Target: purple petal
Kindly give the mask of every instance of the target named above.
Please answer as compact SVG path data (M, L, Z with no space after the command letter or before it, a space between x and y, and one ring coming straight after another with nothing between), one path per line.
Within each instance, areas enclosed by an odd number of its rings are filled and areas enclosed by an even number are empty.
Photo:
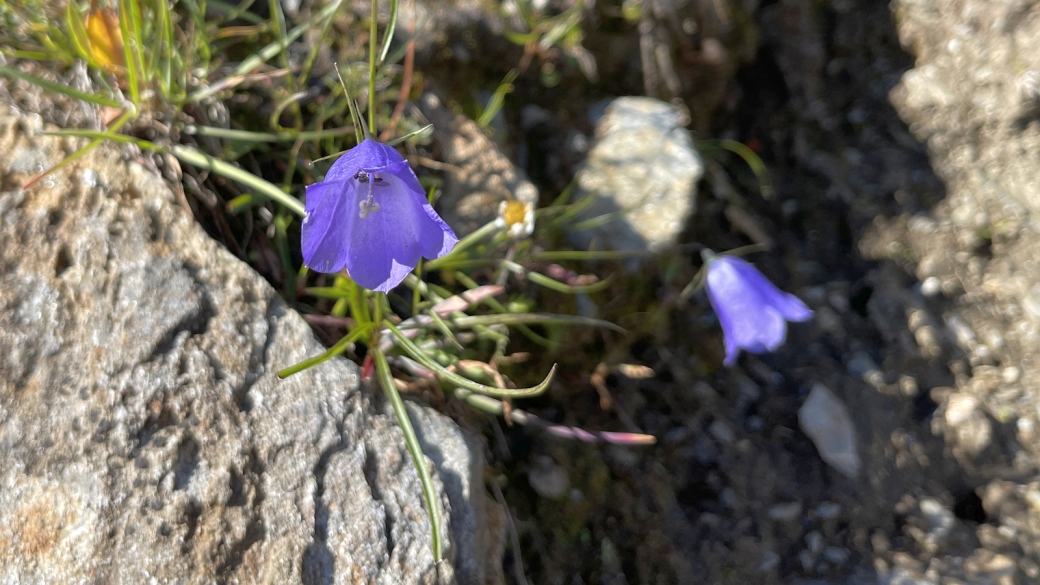
M408 164L398 152L385 144L375 143L387 151L388 162L381 168L376 168L362 167L366 170L372 172L382 172L392 174L402 181L406 188L421 195L425 199L425 190L420 183L414 172ZM393 156L392 160L390 152Z
M799 299L775 288L758 270L744 261L733 257L722 257L712 261L708 268L707 289L709 299L718 316L723 330L726 349L725 366L733 365L741 349L756 353L776 350L786 339L786 318L790 315L793 320L805 320L813 314Z
M328 172L325 179L326 182L354 179L358 172L363 170L369 173L392 173L403 181L410 189L422 193L424 190L413 172L399 152L387 145L370 139L366 139L337 159Z
M386 292L398 285L418 263L422 251L420 244L421 216L425 216L415 193L405 187L405 183L392 174L384 175L382 182L373 184L374 201L379 204L379 210L357 219L354 223L347 259L347 271L359 285L372 290ZM356 208L352 213L359 214Z
M422 212L420 234L420 240L422 255L429 260L439 258L452 250L459 240L453 231L441 218L424 197L420 195Z
M308 186L305 206L306 215L301 228L301 246L305 265L318 272L333 273L340 271L347 262L348 235L350 231L350 213L352 207L356 216L356 196L352 182L325 182Z
M805 321L813 317L813 311L794 295L781 291L774 285L760 272L752 265L738 258L730 257L724 257L740 275L743 280L750 286L756 289L762 297L764 303L777 309L783 317L789 321L798 322Z

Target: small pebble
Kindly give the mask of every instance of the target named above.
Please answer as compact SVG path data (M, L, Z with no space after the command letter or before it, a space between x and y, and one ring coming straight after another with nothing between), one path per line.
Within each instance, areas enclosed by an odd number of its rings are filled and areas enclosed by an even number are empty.
M823 557L829 562L836 565L843 565L849 558L849 552L843 548L831 546L827 546L823 552Z
M816 517L822 520L831 520L836 518L840 515L841 507L839 504L832 502L822 502L817 508L815 512Z
M735 435L732 429L722 420L717 419L711 423L708 430L719 442L725 445L728 445L733 443L735 439Z
M776 568L779 564L780 560L780 556L776 553L770 550L765 550L762 555L762 560L759 566L759 572L769 572Z
M823 545L823 537L821 533L817 531L813 531L806 535L805 540L809 551L815 554L821 550Z
M931 276L924 280L921 285L921 293L926 297L933 297L941 292L941 282L937 277Z
M563 496L570 486L566 471L547 456L535 457L534 464L528 473L528 481L531 486L540 496L551 499L557 499Z
M785 522L795 521L801 514L802 510L802 506L800 502L791 502L774 505L768 511L768 516L771 520Z

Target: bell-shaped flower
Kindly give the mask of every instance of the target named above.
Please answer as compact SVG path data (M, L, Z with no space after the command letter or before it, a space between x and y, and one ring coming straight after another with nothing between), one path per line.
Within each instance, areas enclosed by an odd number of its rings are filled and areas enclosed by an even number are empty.
M302 251L305 264L313 270L324 273L335 273L345 269L353 280L366 289L386 292L398 285L418 263L421 256L434 260L446 254L459 242L453 231L439 216L429 203L417 178L402 156L391 147L368 138L337 159L323 181L307 187L305 205L306 215L302 225Z
M724 364L729 367L735 363L741 349L754 353L762 353L775 350L785 341L788 321L797 322L809 320L814 313L800 299L776 288L763 274L744 260L730 256L717 256L708 262L706 287L709 299L718 317L723 330L726 353Z

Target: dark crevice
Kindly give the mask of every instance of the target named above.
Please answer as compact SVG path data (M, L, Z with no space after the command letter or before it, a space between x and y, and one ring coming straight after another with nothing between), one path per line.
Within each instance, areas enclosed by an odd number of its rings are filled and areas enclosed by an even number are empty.
M60 278L74 263L74 258L67 245L62 244L59 249L56 255L55 262L55 277Z
M248 486L252 486L251 497L251 518L242 539L230 547L224 560L218 565L217 573L225 583L242 563L245 554L253 545L267 537L261 509L266 496L262 488L262 477L266 470L260 459L258 451L254 448L250 449L242 473L232 469L231 483L232 493L227 505L245 505L249 494Z
M266 372L266 365L273 361L269 358L269 353L277 338L274 330L277 319L284 315L284 306L275 298L269 298L264 300L267 304L267 309L265 313L265 319L268 326L262 346L259 350L255 349L250 357L249 366L242 383L232 391L232 398L234 402L242 412L249 412L254 405L247 395L251 388Z
M982 500L975 490L968 490L957 498L953 507L953 511L955 516L963 520L974 522L981 524L987 522L988 518Z
M165 393L159 392L157 396L150 401L148 407L150 414L136 433L136 445L130 457L136 457L141 447L147 444L156 433L165 428L178 424L180 420L176 413L165 404Z
M369 453L367 448L365 452L364 472L364 476L369 486L373 499L377 501L383 501L383 496L380 489L378 479L378 462L376 458ZM387 557L391 556L394 548L394 541L392 536L393 520L391 515L384 505L384 528L387 545Z
M177 491L186 489L199 464L199 459L200 445L193 435L189 434L179 443L176 460L173 465L174 475L174 490Z
M186 524L187 530L184 538L184 542L181 548L181 553L186 554L191 551L192 546L191 542L197 532L199 520L203 510L201 505L198 501L190 500L184 510L183 523Z
M316 485L314 493L314 529L312 541L303 555L301 566L301 578L304 585L328 585L333 583L335 561L327 544L328 534L328 519L329 511L324 501L325 483L325 475L328 469L329 462L333 455L348 448L343 433L342 422L337 422L340 439L338 443L326 449L320 456L313 469Z
M145 361L150 361L171 351L178 343L178 338L182 332L188 332L188 337L203 334L208 328L216 313L207 295L199 293L199 308L183 318L166 332Z

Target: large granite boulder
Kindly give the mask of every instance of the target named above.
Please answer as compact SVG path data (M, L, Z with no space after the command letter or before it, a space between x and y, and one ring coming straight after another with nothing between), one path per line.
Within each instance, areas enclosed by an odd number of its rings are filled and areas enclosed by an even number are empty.
M356 366L336 359L282 381L274 372L323 350L304 321L256 273L210 239L179 206L163 182L117 148L103 147L28 191L19 188L29 177L72 151L78 141L41 135L42 119L0 106L0 383L0 583L450 583L486 583L501 579L500 546L487 530L488 503L481 480L482 459L451 420L421 408L412 409L424 437L438 438L433 476L443 512L447 561L434 564L422 492L400 430L379 392L360 385Z

